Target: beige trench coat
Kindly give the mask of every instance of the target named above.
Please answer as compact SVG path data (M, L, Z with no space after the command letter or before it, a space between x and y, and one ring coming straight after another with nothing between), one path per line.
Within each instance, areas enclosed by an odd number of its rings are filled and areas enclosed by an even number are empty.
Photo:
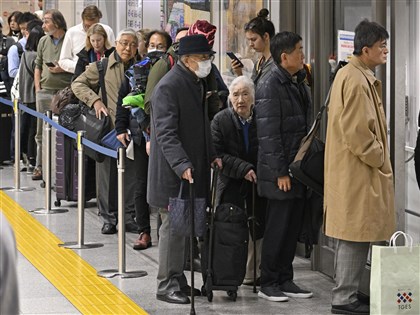
M115 119L118 97L118 93L122 83L125 79L124 72L124 65L120 60L115 50L109 57L107 68L105 75L105 86L107 94L107 108L113 124L115 123ZM71 87L75 95L88 106L92 107L95 102L101 98L101 92L95 94L95 90L99 90L99 72L96 66L89 66L86 71L76 78Z
M387 141L387 128L383 105L381 99L382 91L381 82L375 78L372 71L364 65L358 57L353 57L348 65L339 71L334 81L329 105L325 157L324 212L324 231L327 236L349 241L364 242L387 240L395 230L395 215L393 177Z

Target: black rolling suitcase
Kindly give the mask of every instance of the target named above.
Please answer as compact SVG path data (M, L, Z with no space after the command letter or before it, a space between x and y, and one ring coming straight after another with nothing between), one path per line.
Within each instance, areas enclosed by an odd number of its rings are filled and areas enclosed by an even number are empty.
M57 130L56 137L56 197L55 206L61 206L61 200L70 201L78 201L78 153L74 146L73 140ZM85 202L96 197L95 161L85 156Z
M218 169L213 172L212 189L212 203L209 216L208 229L204 237L204 241L202 245L201 257L203 281L202 294L211 302L213 298L213 290L219 290L226 291L231 300L236 301L238 288L242 283L245 277L248 248L249 232L247 222L247 215L245 211L235 205L226 203L215 206Z

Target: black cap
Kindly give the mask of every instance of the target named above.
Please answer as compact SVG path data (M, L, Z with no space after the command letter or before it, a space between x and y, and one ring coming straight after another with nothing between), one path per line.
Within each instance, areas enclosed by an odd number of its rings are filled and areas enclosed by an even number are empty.
M197 35L194 35L186 36L180 39L179 47L177 53L179 55L202 54L215 54L215 52L211 49L205 36L201 34Z

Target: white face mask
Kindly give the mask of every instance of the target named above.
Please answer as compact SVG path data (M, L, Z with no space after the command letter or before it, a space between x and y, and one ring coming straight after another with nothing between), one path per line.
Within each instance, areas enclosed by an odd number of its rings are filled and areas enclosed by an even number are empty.
M208 76L211 70L211 60L204 60L206 61L201 61L197 62L199 68L195 72L198 78L204 78Z
M163 50L159 50L156 48L150 48L146 51L149 53L156 52L154 51L161 52L165 52Z

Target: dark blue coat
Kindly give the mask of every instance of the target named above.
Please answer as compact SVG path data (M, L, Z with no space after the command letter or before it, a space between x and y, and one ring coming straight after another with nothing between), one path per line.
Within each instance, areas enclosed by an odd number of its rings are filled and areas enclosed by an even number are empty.
M303 197L305 187L292 178L292 190L288 192L279 190L276 178L289 175L289 165L293 160L299 148L301 140L307 133L311 119L311 114L312 109L309 89L304 82L306 72L302 70L293 77L284 69L274 64L269 73L259 81L256 90L256 103L255 110L257 122L257 131L259 144L257 169L258 173L258 191L260 195L269 199L282 200Z

